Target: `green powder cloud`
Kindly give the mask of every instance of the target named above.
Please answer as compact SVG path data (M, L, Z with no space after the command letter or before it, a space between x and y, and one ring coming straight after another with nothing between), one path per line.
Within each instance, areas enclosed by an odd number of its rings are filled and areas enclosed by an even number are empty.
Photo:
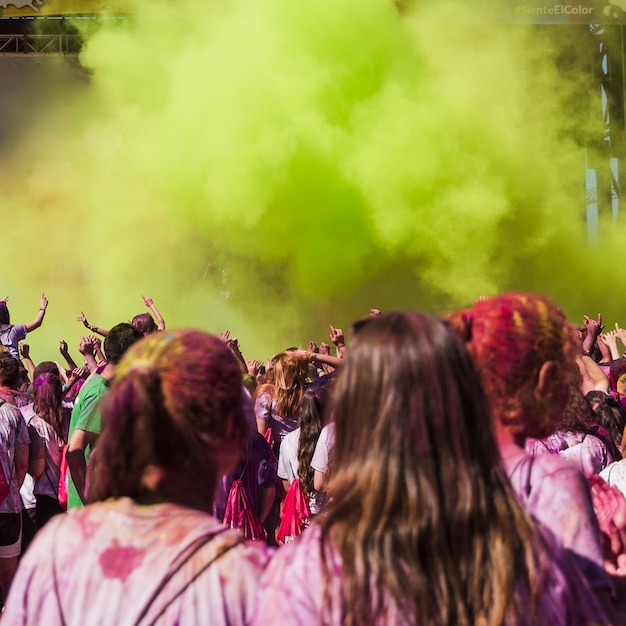
M229 327L248 356L264 358L286 345L324 340L328 322L345 326L371 308L415 308L438 312L470 303L479 296L514 288L549 293L573 318L600 310L621 320L621 278L608 261L625 245L620 231L604 229L601 250L587 245L584 221L584 140L599 132L599 97L591 87L581 48L591 50L585 27L536 28L489 23L457 3L417 3L402 14L387 0L318 0L309 4L282 0L179 1L137 0L130 19L107 19L89 36L80 59L90 76L64 84L53 99L31 111L23 135L3 153L1 206L11 212L6 249L17 261L2 273L15 322L32 318L42 288L51 299L50 319L31 339L43 359L61 336L76 344L80 328L73 319L83 309L99 326L110 326L143 310L140 294L152 296L171 327L194 325L216 332Z

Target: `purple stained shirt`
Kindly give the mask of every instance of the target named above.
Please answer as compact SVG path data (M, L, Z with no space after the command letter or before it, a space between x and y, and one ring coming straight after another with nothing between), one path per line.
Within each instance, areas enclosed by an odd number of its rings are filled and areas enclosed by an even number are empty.
M583 474L572 464L553 454L530 455L521 450L517 455L503 459L503 464L512 486L526 510L539 522L551 531L580 568L592 588L614 589L611 580L605 570L599 529L592 503L588 483Z
M334 612L328 617L326 610L328 604L325 600L324 593L320 541L321 529L319 524L313 523L299 537L279 549L263 574L251 626L265 626L275 624L282 626L305 626L324 623L330 626L339 626L345 622L346 611L338 608L336 602ZM527 612L505 620L505 626L589 626L608 623L596 601L595 596L577 569L550 535L546 532L546 548L549 554L544 563L543 582L535 591L539 597L538 621ZM386 612L382 620L370 622L371 626L407 626L416 622L407 619L398 610L393 601L386 603ZM330 589L331 597L337 598L343 581L341 558L335 553L330 569L333 573Z
M589 433L566 431L558 431L543 439L527 439L524 448L531 455L546 454L555 454L574 465L585 475L598 474L615 460L613 453L601 438L593 434Z
M270 447L265 438L255 430L249 429L246 453L238 462L232 471L219 480L215 491L213 509L214 516L221 521L223 520L231 486L235 480L241 479L245 491L251 502L256 508L257 515L260 515L259 507L261 503L258 496L261 491L274 487L276 479L276 467Z
M249 623L260 576L273 551L261 542L246 542L238 531L228 529L206 513L172 504L139 505L127 498L93 504L54 518L40 532L21 561L2 618L3 626L38 624L49 626L88 624L94 626L140 623L139 618L144 610L148 611L145 623L168 624L193 624L199 626L242 626ZM175 572L168 584L161 586L171 572ZM202 544L204 537L213 538Z

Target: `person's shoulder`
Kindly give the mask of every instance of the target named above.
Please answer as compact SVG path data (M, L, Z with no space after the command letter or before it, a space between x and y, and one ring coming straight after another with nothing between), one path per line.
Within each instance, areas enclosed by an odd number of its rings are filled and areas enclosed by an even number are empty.
M532 457L532 465L533 473L541 472L547 475L555 474L553 473L578 475L582 476L581 472L571 463L556 454L544 454L540 455L536 455Z
M614 462L609 465L599 473L600 477L609 485L613 485L617 482L626 483L626 457L625 459L621 459ZM626 491L626 485L624 490L622 491Z
M281 444L281 448L283 444L287 447L292 447L298 445L301 430L299 427L285 435Z
M32 402L19 408L22 415L27 422L37 416Z
M264 542L260 541L253 541L245 539L240 531L235 529L229 529L218 534L214 540L218 547L218 552L223 555L229 560L236 561L238 569L243 562L248 570L253 569L259 574L266 568L276 551L276 549L269 546ZM239 572L245 577L245 573Z
M323 427L320 433L319 439L318 441L326 442L333 441L335 434L335 421L333 420Z
M0 401L0 413L4 418L14 422L20 421L24 421L21 414L20 410L16 405L11 402L7 402L3 397Z
M80 390L77 400L96 395L103 395L107 388L108 384L106 379L101 375L96 373L89 377Z

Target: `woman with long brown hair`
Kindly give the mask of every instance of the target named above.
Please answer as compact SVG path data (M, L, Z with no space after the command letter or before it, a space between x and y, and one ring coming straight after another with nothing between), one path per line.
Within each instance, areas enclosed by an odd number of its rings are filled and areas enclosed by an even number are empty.
M278 457L280 443L286 434L293 431L297 428L301 399L307 384L307 370L310 359L309 353L296 350L287 350L277 354L272 358L268 372L268 382L257 388L255 396L255 415L259 432L263 435L271 427L272 443Z
M69 424L70 410L63 405L63 389L56 365L50 362L44 362L35 368L33 376L32 394L33 402L20 409L27 424L31 441L31 452L35 452L40 461L36 471L33 475L34 481L33 490L36 502L35 509L35 525L37 530L41 529L53 516L62 513L63 509L59 502L59 483L64 446L67 442ZM48 364L55 366L56 372L52 371Z
M333 499L328 508L298 539L280 549L264 574L254 624L372 624L459 626L515 624L565 626L606 623L587 584L551 537L540 530L518 502L502 466L492 432L489 409L470 358L459 338L439 319L415 313L392 313L361 324L337 381L332 405L336 423L333 471L328 489Z
M316 491L314 487L314 470L311 463L322 428L325 424L326 405L329 393L327 386L319 384L306 390L302 398L299 424L298 428L285 436L281 444L277 473L287 491L294 479L299 480L303 491L308 497L309 508L312 515L319 514L325 498L325 493Z

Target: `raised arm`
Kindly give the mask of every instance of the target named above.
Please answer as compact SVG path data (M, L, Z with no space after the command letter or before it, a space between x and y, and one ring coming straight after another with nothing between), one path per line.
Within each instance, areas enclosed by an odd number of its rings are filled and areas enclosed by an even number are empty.
M620 354L617 345L617 335L616 331L608 331L610 332L603 333L599 335L599 339L597 343L603 353L603 358L605 353L602 349L603 343L608 349L610 358L605 360L616 360L620 358Z
M584 327L583 348L583 355L591 356L595 347L598 338L604 329L604 325L602 323L602 315L599 313L596 321L585 315Z
M576 361L582 378L581 391L584 395L594 390L600 390L607 393L610 386L608 378L597 363L589 356L577 357Z
M626 348L626 329L622 329L617 322L616 324L615 322L615 332L617 336L625 348Z
M343 363L343 359L341 357L337 357L321 353L309 352L308 355L309 359L315 364L320 364L329 365L334 368L340 367Z
M142 295L143 302L150 310L154 316L157 326L158 331L165 331L165 323L163 318L153 301L152 298L146 297Z
M77 316L77 321L81 322L86 328L95 333L104 337L109 333L106 329L100 328L95 325L90 325L84 313L81 310L81 315Z
M35 369L35 365L30 356L29 344L25 343L21 343L19 346L19 352L22 360L28 372L30 380L34 382L33 378L33 374Z
M60 340L59 345L59 352L66 362L68 370L73 370L77 368L77 365L69 353L68 345L65 340Z
M240 349L237 339L230 337L230 331L228 329L219 335L226 343L229 349L233 355L237 360L243 376L248 373L248 366L246 361Z
M345 343L345 339L343 331L339 328L335 328L334 326L330 325L329 336L332 342L337 348L338 358L344 358L346 354L347 350Z
M26 332L30 332L40 327L42 324L48 304L48 300L45 298L45 294L42 292L40 300L40 307L34 320L28 324L25 325L26 329Z
M89 368L90 372L94 372L97 368L97 363L94 354L94 348L91 337L86 336L82 336L78 348L79 352L84 356L88 369Z

